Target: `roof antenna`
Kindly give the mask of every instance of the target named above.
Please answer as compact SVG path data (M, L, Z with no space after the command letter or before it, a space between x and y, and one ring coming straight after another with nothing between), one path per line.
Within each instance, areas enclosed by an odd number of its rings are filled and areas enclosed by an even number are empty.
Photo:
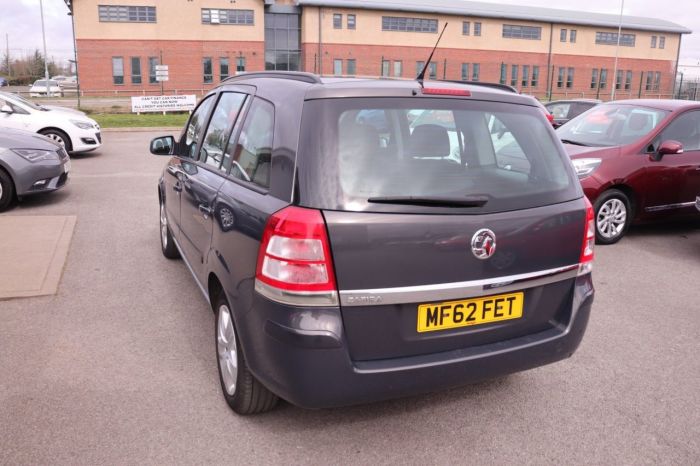
M425 74L431 62L434 53L437 47L446 28L448 23L446 22L437 40L435 45L430 54L426 63L421 71L418 75L416 79L421 87L422 89Z

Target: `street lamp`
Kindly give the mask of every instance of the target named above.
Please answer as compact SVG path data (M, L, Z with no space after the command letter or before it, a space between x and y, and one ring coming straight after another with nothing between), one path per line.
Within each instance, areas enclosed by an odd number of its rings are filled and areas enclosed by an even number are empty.
M46 45L46 39L44 23L43 4L43 0L39 0L40 6L41 19L42 33L43 42L45 75L46 93L47 97L49 97L49 80L48 63L48 59Z
M622 22L624 4L624 0L621 0L621 5L619 18L617 39L617 43L616 47L614 64L613 77L613 82L611 94L611 100L615 100L615 92L617 85L617 75L618 59L621 36Z

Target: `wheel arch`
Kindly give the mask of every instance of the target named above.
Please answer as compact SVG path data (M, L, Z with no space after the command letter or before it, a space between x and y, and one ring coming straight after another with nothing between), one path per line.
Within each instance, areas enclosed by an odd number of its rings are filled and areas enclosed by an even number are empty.
M19 198L19 195L17 191L17 183L14 177L12 170L10 170L8 166L6 166L0 159L0 170L8 175L14 191L14 198L17 199Z
M47 126L37 130L37 133L41 133L47 131L57 131L65 135L72 147L73 143L72 139L68 133L68 132L61 128L54 126Z
M622 183L617 183L606 187L601 193L601 194L612 189L618 190L626 195L630 203L630 218L636 219L638 211L639 202L640 202L636 193L629 185Z

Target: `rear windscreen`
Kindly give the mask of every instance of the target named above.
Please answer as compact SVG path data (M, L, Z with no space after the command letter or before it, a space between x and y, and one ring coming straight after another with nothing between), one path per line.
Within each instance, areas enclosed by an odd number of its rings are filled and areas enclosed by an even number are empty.
M417 97L413 98L350 98L307 101L304 106L298 162L300 204L310 207L334 210L392 212L435 212L445 209L457 213L485 213L527 208L568 201L581 196L567 156L562 153L541 111L536 107L491 102ZM482 205L471 207L431 205L419 201L414 205L405 202L406 197L422 200L479 198L487 201ZM391 203L394 197L403 198L403 202Z

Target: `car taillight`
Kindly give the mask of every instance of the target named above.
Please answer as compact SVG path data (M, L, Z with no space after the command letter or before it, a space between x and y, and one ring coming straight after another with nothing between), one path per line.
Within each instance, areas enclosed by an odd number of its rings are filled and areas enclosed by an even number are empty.
M325 222L320 211L312 209L290 206L275 213L270 217L265 228L258 256L255 290L272 300L282 303L303 306L334 306L338 304L338 296L329 242Z
M544 114L546 114L546 117L551 124L552 122L553 124L554 120L553 114L552 114L548 112Z
M595 232L595 217L593 208L588 198L584 196L586 207L586 215L584 235L583 243L581 252L579 270L578 275L584 275L592 271L594 256Z

